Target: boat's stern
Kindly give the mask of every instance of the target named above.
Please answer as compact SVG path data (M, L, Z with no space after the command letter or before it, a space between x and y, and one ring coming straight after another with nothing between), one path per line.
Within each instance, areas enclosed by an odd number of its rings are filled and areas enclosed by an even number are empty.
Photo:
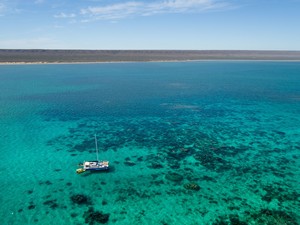
M84 168L78 168L76 171L77 174L80 174L86 171Z

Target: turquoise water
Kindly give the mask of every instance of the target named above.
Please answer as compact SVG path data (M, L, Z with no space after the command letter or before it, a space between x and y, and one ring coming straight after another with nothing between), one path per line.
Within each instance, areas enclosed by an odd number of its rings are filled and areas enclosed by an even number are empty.
M124 63L57 65L26 65L0 66L0 134L1 166L0 216L2 225L44 224L96 224L153 224L170 225L174 224L233 225L242 224L291 225L300 224L300 62L177 62L173 63ZM79 175L75 173L79 162L95 159L94 138L97 133L100 158L110 161L111 169L108 173L84 173Z

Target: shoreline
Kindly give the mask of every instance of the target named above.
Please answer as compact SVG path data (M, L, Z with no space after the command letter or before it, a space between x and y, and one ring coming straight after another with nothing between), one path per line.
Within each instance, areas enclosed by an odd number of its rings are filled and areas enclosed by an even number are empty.
M271 51L227 50L52 50L34 49L30 50L14 49L0 49L0 65L4 65L47 64L84 64L109 63L158 62L182 62L205 61L293 61L300 62L300 51Z
M66 65L79 64L100 64L121 63L165 63L186 62L300 62L300 59L290 60L292 59L201 59L197 60L163 60L143 61L102 61L96 62L92 61L88 62L79 62L81 61L75 62L67 62L69 61L61 62L0 62L0 66L9 65L61 65L68 64Z

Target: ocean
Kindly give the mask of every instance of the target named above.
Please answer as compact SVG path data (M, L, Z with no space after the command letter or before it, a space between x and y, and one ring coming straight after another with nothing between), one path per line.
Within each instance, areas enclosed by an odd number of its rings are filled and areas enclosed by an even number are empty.
M194 62L110 63L96 64L0 65L0 141L1 165L0 216L2 225L103 224L133 225L138 224L161 225L300 225L300 62L244 61L200 61ZM94 137L95 133L98 138L99 159L110 161L110 170L106 172L85 172L77 175L78 164L86 160L96 160Z

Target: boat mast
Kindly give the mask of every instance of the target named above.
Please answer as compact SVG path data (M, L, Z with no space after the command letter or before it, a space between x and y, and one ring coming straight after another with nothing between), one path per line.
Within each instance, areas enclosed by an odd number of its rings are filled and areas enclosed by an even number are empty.
M98 152L97 141L97 137L95 133L95 141L96 151L97 161L99 161L98 158Z

